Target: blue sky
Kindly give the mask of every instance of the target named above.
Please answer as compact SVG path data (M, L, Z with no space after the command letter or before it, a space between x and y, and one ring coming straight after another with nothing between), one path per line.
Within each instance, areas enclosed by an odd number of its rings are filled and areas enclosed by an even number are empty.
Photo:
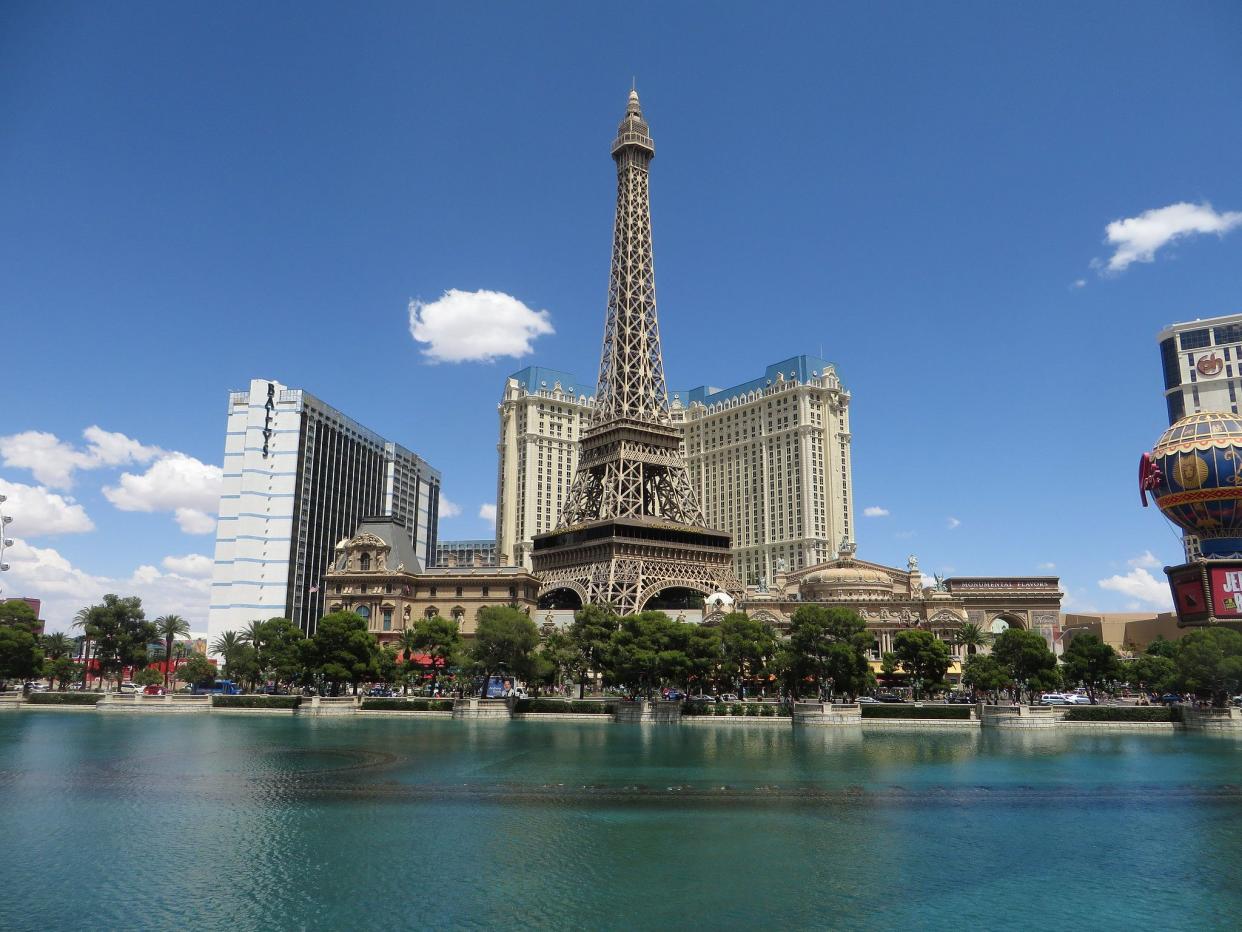
M52 624L107 587L142 592L151 612L202 612L212 538L206 504L222 454L226 392L260 376L303 387L433 462L461 515L442 519L442 537L490 535L479 508L495 500L496 406L506 374L531 363L592 375L602 330L614 193L609 144L634 77L658 148L652 180L658 297L669 383L728 385L758 376L769 362L822 348L853 393L855 507L889 512L857 521L861 557L897 564L913 551L930 572L1061 574L1073 609L1159 605L1165 564L1178 559L1177 537L1154 511L1138 507L1134 463L1165 425L1155 333L1170 321L1242 312L1242 182L1237 102L1242 96L1242 7L1237 4L630 4L624 18L603 4L8 3L0 7L0 286L4 342L0 475L19 504L6 592L48 597ZM407 300L434 302L449 290L497 292L541 312L553 331L507 345L531 351L488 361L434 362L410 335ZM1107 225L1181 204L1199 206L1140 218L1106 243Z

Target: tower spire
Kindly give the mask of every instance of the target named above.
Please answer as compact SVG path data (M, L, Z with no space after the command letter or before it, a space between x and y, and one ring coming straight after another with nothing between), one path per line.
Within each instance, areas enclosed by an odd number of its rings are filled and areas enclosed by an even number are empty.
M732 571L729 535L708 528L679 449L681 436L670 420L656 308L648 177L655 150L636 90L631 90L611 151L617 170L617 196L608 302L598 384L591 424L582 434L578 466L556 530L534 537L532 556L535 571L543 577L541 597L564 588L583 602L610 603L621 612L637 611L666 588L692 589L704 594L720 591L741 594L741 586Z

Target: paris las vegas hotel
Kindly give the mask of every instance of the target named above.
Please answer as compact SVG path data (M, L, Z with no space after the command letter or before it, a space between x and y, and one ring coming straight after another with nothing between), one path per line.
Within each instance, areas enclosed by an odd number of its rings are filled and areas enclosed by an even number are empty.
M669 393L670 414L682 434L682 450L708 525L732 535L735 574L747 585L760 585L773 580L781 566L793 570L825 563L836 555L841 542L854 540L848 394L831 362L803 354L769 365L761 377L729 388L702 387ZM530 366L508 377L499 409L497 547L501 564L530 566L531 537L555 528L576 469L578 439L589 424L595 383L558 370Z

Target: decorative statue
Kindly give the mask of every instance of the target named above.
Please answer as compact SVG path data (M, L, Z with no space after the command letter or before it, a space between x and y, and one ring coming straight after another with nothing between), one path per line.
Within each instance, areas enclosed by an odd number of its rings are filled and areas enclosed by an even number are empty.
M767 581L765 576L761 576L757 588L758 592L763 593L767 593L768 591Z
M785 573L786 569L786 564L784 558L778 557L776 561L776 568L777 574Z
M934 582L933 590L941 592L948 591L944 581L944 576L937 573L933 574Z

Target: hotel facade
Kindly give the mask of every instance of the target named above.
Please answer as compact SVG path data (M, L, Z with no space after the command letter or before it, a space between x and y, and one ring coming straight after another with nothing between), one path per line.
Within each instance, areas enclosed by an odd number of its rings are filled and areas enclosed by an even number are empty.
M384 438L306 392L269 380L253 380L247 390L230 393L224 461L224 489L221 495L208 626L209 643L228 630L239 630L254 619L289 617L309 636L324 613L323 578L332 565L334 547L343 539L351 537L363 516L389 515L405 532L423 565L434 563L441 475L416 454Z
M761 377L727 388L704 387L669 393L671 421L682 435L681 451L708 524L732 537L734 571L744 584L756 585L773 579L779 567L794 569L823 563L854 540L848 392L843 387L832 363L814 356L800 355L767 366ZM556 528L577 463L579 437L588 426L594 402L595 383L560 370L530 366L508 377L499 409L497 541L498 563L530 567L530 538Z

